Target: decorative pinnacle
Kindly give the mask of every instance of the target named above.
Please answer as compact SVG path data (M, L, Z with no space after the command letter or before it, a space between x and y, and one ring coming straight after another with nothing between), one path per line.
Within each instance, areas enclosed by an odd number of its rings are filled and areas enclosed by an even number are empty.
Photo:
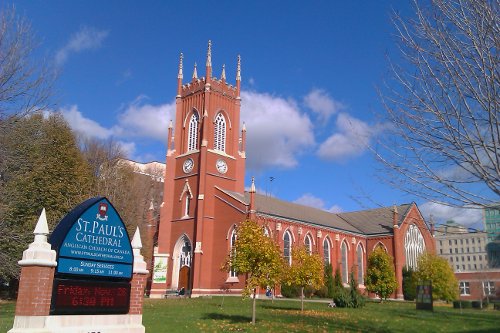
M246 132L246 124L247 123L243 122L242 131L245 132Z
M195 61L194 67L193 74L192 78L195 79L199 78L198 77L197 72L197 64Z
M139 227L137 227L136 231L133 237L133 239L131 243L133 249L140 249L142 248L142 244L141 239Z
M171 129L173 128L173 124L172 120L170 120L168 128Z
M393 212L397 214L398 212L397 207L394 203L393 208Z
M49 231L47 221L45 208L43 208L35 228L33 234L38 235L48 235L49 233Z
M225 65L224 63L222 67L221 80L225 80L224 81L226 80Z
M179 64L179 66L178 79L182 79L183 77L183 53L180 53Z
M250 191L250 193L254 193L256 192L255 183L255 177L252 177L252 181L250 189L249 193Z
M212 66L211 61L211 40L209 40L208 43L207 58L206 63L206 67L210 67Z
M237 81L241 81L241 57L242 56L238 55L237 60L237 70L236 79Z

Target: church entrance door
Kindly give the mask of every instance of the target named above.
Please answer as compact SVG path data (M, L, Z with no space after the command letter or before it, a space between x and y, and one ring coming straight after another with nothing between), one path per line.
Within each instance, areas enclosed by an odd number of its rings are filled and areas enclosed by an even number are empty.
M188 290L189 279L190 267L186 266L184 266L180 269L179 274L179 278L178 289L185 288L183 289Z

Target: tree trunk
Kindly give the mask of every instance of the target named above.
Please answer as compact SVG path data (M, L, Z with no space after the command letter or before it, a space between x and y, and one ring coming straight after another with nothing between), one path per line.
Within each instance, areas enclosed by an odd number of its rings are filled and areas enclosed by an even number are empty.
M305 310L304 309L304 287L301 287L301 311Z
M252 324L255 325L256 319L256 289L255 287L253 297L252 314Z

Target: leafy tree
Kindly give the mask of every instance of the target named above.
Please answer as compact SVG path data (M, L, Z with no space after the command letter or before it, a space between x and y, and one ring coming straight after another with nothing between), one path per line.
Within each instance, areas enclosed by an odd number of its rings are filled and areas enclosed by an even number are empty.
M300 247L296 247L292 249L292 264L288 269L286 283L295 285L301 287L301 309L303 312L304 288L311 287L316 289L322 286L323 282L323 262L321 258L318 254L309 253L309 251L306 247L302 246Z
M411 267L409 268L405 266L402 273L403 277L403 295L405 300L411 300L409 301L415 300L416 296L416 282L414 276L414 272L412 268Z
M4 229L0 234L0 239L10 234L17 234L17 239L8 239L0 242L2 249L0 256L3 263L0 267L0 275L4 277L16 277L19 271L16 263L20 258L22 252L32 240L32 234L34 227L42 208L46 208L50 231L53 230L57 222L70 210L76 205L88 197L92 180L90 170L79 150L72 132L68 125L60 115L56 114L45 116L40 114L33 115L19 119L5 130L0 132L0 146L4 147L6 154L0 170L2 176L0 190L1 224Z
M334 281L332 273L333 268L332 267L331 263L327 263L324 267L324 277L325 285L327 289L327 295L330 299L331 298L333 297L334 289Z
M448 261L434 254L424 253L418 259L417 263L418 267L414 274L416 281L423 281L430 280L432 283L433 298L448 301L454 301L458 296L458 282Z
M500 139L499 94L500 88L498 50L500 43L499 2L481 0L453 1L439 0L423 1L413 0L416 17L406 19L396 13L394 20L402 60L391 63L391 78L382 94L389 124L387 140L380 142L377 157L390 171L385 173L387 182L409 193L430 201L456 206L483 206L497 202L500 195Z
M340 269L338 266L335 271L334 280L334 287L343 287L342 279Z
M233 251L229 253L226 260L223 264L222 269L228 271L232 269L239 274L245 274L247 278L245 287L243 291L243 296L248 297L253 293L252 312L252 323L255 324L256 310L256 299L257 287L265 288L268 286L273 286L278 283L283 275L284 263L278 246L268 237L264 235L262 227L254 221L248 220L241 223L237 229L237 236Z
M384 251L381 247L377 247L368 257L368 262L365 282L366 288L368 291L376 293L380 298L384 300L394 292L397 287L397 283L393 266L393 258Z

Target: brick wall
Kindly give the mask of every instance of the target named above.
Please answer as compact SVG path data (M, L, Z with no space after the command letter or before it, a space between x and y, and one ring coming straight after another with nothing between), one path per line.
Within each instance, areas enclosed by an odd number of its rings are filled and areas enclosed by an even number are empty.
M30 267L22 267L18 295L15 312L16 316L44 316L49 315L52 294L53 282L55 267L28 266Z
M144 291L146 286L147 280L147 274L134 274L131 283L131 292L130 299L129 314L142 314L143 303L144 295Z

